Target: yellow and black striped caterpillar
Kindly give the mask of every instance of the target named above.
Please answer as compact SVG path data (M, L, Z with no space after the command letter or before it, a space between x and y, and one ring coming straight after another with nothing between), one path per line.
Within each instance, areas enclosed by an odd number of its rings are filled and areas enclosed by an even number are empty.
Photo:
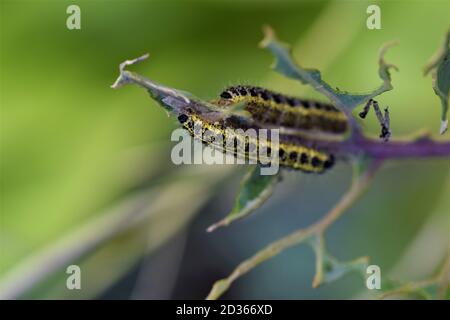
M238 125L229 119L222 122L211 122L195 114L182 113L178 117L179 122L189 133L192 136L199 139L206 144L222 151L230 152L236 156L260 162L258 150L262 148L266 149L269 157L275 148L272 148L271 141L261 140L254 137L241 135L235 131L226 129L238 128ZM279 164L284 167L300 170L307 172L321 173L333 166L335 161L334 156L317 150L313 148L286 140L281 137L280 141L276 148L278 153ZM232 144L227 143L230 134L233 134ZM210 138L220 135L224 139L216 140ZM213 133L205 136L206 131Z
M216 103L222 106L226 106L242 102L245 103L245 110L250 113L254 121L263 126L285 127L298 130L309 131L313 130L328 134L342 134L346 132L348 128L348 122L345 114L330 104L314 101L301 99L274 92L263 88L251 86L232 86L223 91L220 95L220 99Z

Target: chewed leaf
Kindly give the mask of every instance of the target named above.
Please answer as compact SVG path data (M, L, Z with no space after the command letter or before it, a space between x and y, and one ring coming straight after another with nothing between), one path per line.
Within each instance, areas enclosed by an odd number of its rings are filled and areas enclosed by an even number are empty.
M399 44L398 43L397 41L392 41L383 45L379 52L379 62L378 60L379 68L379 76L383 81L383 85L380 87L386 90L383 91L379 93L381 93L385 91L392 90L393 88L391 82L391 76L389 70L392 69L398 71L398 69L395 65L387 63L384 58L384 56L388 49L395 45Z
M311 85L316 90L328 97L337 107L344 111L346 109L351 110L363 103L387 91L392 89L390 73L390 68L397 69L394 65L386 63L384 59L384 55L388 48L395 43L388 43L380 50L379 67L379 77L383 80L383 84L377 89L372 92L365 94L352 94L336 90L323 80L322 80L320 71L313 69L306 69L302 67L294 62L288 45L279 42L276 38L274 32L269 26L264 29L265 37L261 43L261 47L269 49L275 57L275 63L273 68L280 73L290 78L298 80L302 83Z
M441 101L442 110L441 115L441 124L440 133L444 134L448 127L448 122L447 115L449 102L450 88L450 30L448 30L446 34L444 39L443 44L436 54L432 57L428 65L424 69L424 74L432 73L433 84L432 85L435 92L439 97Z
M240 219L248 215L263 204L272 194L276 183L280 180L280 175L260 175L260 170L259 166L254 166L242 180L240 189L232 211L223 219L209 227L206 231L211 232L220 227L228 225L235 220Z
M314 250L316 257L316 271L312 286L315 288L323 284L332 282L337 280L348 273L353 272L357 272L361 274L364 274L368 265L368 257L363 257L347 262L341 262L339 261L328 253L325 247L324 240L322 235L318 235L311 238L310 242Z

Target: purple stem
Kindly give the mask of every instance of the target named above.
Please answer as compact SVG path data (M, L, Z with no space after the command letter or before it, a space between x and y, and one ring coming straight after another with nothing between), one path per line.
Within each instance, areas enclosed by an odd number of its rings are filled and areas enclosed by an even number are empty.
M375 158L383 159L398 158L410 158L433 157L450 157L450 142L439 142L428 139L421 139L414 141L400 141L402 140L388 142L384 142L366 138L355 142L357 143L353 144L360 150L364 151Z
M415 140L396 140L385 142L378 139L373 139L357 134L347 140L338 142L334 141L316 141L316 146L335 154L343 156L352 155L359 155L364 154L377 159L383 159L419 158L436 157L450 157L450 141L439 142L426 137L419 138Z

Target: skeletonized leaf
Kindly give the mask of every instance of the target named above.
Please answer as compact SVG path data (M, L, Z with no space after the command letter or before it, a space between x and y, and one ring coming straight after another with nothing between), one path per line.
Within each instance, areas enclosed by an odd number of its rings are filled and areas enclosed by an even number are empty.
M450 28L446 33L443 44L436 54L433 56L428 64L424 69L424 74L426 75L431 72L433 81L432 85L435 93L440 97L442 109L441 116L441 121L440 134L444 134L448 127L448 122L447 115L449 102L450 88Z
M353 272L357 272L361 274L364 274L368 265L368 257L361 257L357 259L346 262L341 262L339 261L328 253L325 247L324 240L322 235L318 235L311 238L310 244L312 245L316 256L316 271L312 286L315 288L325 283L329 283L337 280L348 273Z
M235 220L240 219L248 215L263 204L272 194L275 186L280 178L279 174L275 175L260 175L260 166L254 166L242 180L240 190L232 210L225 218L210 226L206 231L211 232L219 227L226 226Z
M290 78L298 80L302 83L311 85L316 90L320 92L330 99L336 106L342 110L346 109L351 110L362 103L383 93L393 88L391 84L390 69L397 69L394 65L386 63L384 59L384 55L388 48L395 44L392 42L387 44L380 50L379 63L379 77L383 80L383 84L372 92L365 94L353 94L334 89L322 79L320 71L313 69L307 69L300 66L293 61L290 48L288 45L281 43L276 39L274 32L269 26L264 29L265 37L261 43L261 47L269 49L276 59L273 68L280 73Z

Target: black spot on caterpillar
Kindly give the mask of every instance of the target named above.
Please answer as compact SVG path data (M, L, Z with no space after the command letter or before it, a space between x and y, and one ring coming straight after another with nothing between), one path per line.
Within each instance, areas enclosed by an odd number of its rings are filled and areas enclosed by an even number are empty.
M220 106L226 106L242 102L246 103L245 108L252 116L253 119L262 126L270 125L295 129L308 130L317 130L324 133L335 134L342 134L346 132L348 128L348 121L346 115L330 104L308 100L301 99L274 92L263 88L251 86L233 86L228 88L220 94L220 99L214 102Z
M224 152L230 152L236 157L253 160L261 164L260 154L257 151L261 148L265 148L270 158L274 146L273 146L270 140L262 139L252 136L244 135L235 130L228 130L234 126L226 121L212 123L193 113L192 113L190 114L179 114L178 119L183 128L187 130L191 136L200 140L205 144ZM308 172L321 173L333 166L334 162L334 156L319 151L307 146L281 139L278 146L279 162L280 166ZM232 138L232 143L230 143L228 138ZM216 138L221 136L221 140Z

